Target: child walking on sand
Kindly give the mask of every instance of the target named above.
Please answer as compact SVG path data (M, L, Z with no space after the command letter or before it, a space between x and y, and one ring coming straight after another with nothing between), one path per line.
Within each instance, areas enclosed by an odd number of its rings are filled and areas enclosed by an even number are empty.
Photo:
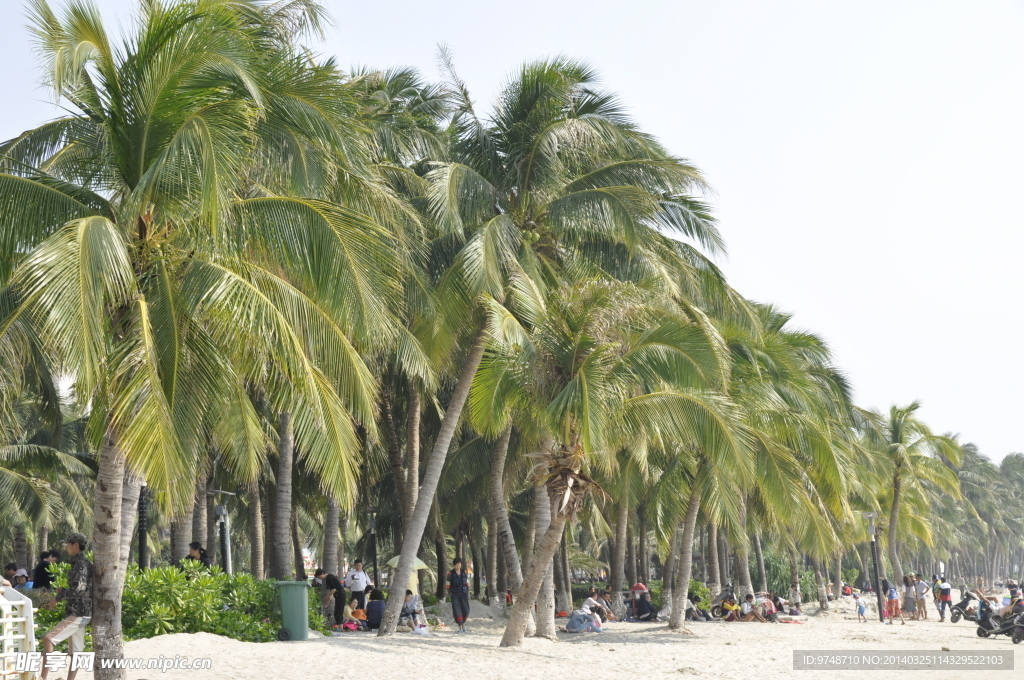
M857 608L858 622L867 622L866 613L866 603L859 593L853 594L854 602Z

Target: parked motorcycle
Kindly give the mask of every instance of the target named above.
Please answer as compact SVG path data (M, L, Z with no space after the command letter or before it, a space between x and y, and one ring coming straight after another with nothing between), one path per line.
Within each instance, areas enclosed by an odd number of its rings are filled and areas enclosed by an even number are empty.
M977 611L975 607L971 605L972 601L977 600L977 597L971 593L967 593L965 598L951 607L950 617L951 623L957 623L961 618L970 619L977 619Z
M1024 613L1024 603L1017 601L1010 612L1002 616L998 616L989 601L983 599L979 602L978 615L978 627L976 632L979 637L995 637L1002 635L1015 636L1018 627L1017 622Z
M722 602L728 597L732 596L735 600L734 588L731 583L726 585L723 589L712 601L709 611L714 618L722 618L723 614Z

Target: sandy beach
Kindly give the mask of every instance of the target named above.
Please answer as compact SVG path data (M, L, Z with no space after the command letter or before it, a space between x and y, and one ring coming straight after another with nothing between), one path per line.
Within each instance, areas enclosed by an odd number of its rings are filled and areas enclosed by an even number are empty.
M486 605L475 606L469 635L458 635L450 630L435 631L428 638L405 633L386 640L364 633L349 633L302 642L250 644L208 634L177 634L130 642L126 646L125 657L187 656L212 658L212 669L199 671L129 671L129 680L197 677L207 680L235 680L239 678L289 680L383 677L388 678L494 678L507 679L573 677L603 678L692 676L707 679L753 677L780 678L817 678L834 673L793 670L793 650L885 650L893 652L1010 650L1015 648L1007 637L981 640L970 622L940 623L935 619L888 626L878 622L858 623L849 603L843 602L831 611L819 613L810 610L803 624L714 623L690 623L691 636L671 633L664 624L611 623L603 634L559 634L559 641L527 639L519 651L498 648L503 620L490 618ZM976 677L1024 677L1024 658L1017 654L1015 671L925 671L930 680ZM842 674L884 672L886 677L923 677L920 671L846 671Z

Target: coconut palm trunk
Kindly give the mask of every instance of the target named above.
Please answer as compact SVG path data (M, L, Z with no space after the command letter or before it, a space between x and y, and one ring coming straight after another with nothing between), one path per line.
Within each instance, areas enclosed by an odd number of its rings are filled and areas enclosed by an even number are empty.
M717 526L713 523L708 523L708 532L707 547L709 568L711 583L709 583L709 591L712 598L716 597L721 591L722 584L720 580L719 557L717 534Z
M290 520L292 547L292 552L294 564L294 576L296 581L304 581L308 579L305 571L302 550L303 541L298 523L298 517L297 508L293 507Z
M676 577L673 589L672 610L669 622L669 630L687 631L684 625L687 599L692 572L693 542L697 518L701 501L699 491L694 490L688 503L687 512L682 522L682 528L678 561L676 567Z
M486 343L486 330L482 328L478 333L468 354L446 410L426 468L414 510L402 541L400 556L393 583L407 584L413 573L413 567L427 523L445 461L466 401L468 397L473 378L482 358ZM385 636L394 634L404 600L404 591L400 588L391 588L378 635Z
M532 612L553 557L558 548L568 516L565 512L557 512L555 516L537 544L537 549L525 574L518 598L515 602L500 644L501 647L520 647L532 617Z
M833 595L837 600L842 594L842 558L843 556L841 552L836 555L835 561L833 579Z
M899 516L902 487L901 472L901 467L897 464L893 479L893 497L888 530L888 550L891 566L893 570L894 583L902 583L903 577L903 572L898 553L898 532Z
M825 611L829 610L827 591L826 585L824 580L823 571L824 568L821 562L816 558L812 558L812 567L815 573L815 577L818 594L819 609Z
M741 534L737 543L735 551L736 568L739 576L739 596L743 598L746 594L754 592L749 566L749 561L748 544L745 536ZM746 528L746 504L745 499L741 498L741 513L740 526Z
M537 565L539 569L544 567L544 576L536 603L537 613L536 636L556 639L555 612L555 592L553 576L553 554ZM539 535L543 535L551 525L552 521L551 501L546 486L535 486L533 494L533 505L536 516L536 530ZM538 552L534 556L531 564L535 564L539 560L544 559Z
M122 496L122 503L120 531L120 546L119 561L122 580L127 569L138 511L139 498L142 486L142 477L129 470L125 475Z
M790 565L790 599L797 609L802 602L802 595L800 591L799 570L799 555L794 547L789 547Z
M498 546L497 523L494 515L493 508L489 508L487 520L488 524L486 554L486 580L485 597L488 604L497 604L496 590L498 574Z
M271 576L279 580L291 580L293 558L291 540L292 474L294 451L294 439L292 429L290 412L284 412L280 414L279 427L279 457L276 484L273 530L274 572Z
M411 385L409 397L406 442L407 449L405 499L406 505L403 511L403 526L407 525L417 503L419 490L420 444L421 397L415 385Z
M523 580L522 567L515 543L504 498L504 470L511 434L512 427L510 423L497 441L492 452L490 486L490 509L495 520L497 545L504 555L508 585L515 597Z
M680 521L674 527L670 540L669 547L663 567L663 602L668 605L673 603L674 583L676 569L678 561L678 554L684 522Z
M98 659L119 659L123 657L121 618L123 575L120 558L121 548L120 538L123 491L126 462L124 453L118 446L113 430L108 430L104 438L94 492L93 562L95 566L93 593L92 637L94 651ZM125 669L109 668L97 661L95 675L98 680L122 680L128 676Z
M248 514L250 529L250 567L252 575L261 581L264 577L264 525L262 515L262 505L258 482L250 486L248 497Z
M622 592L624 588L624 583L626 579L626 563L628 543L628 499L623 498L617 506L617 511L615 527L615 538L611 569L610 587L612 591L612 600L613 606L620 610L623 606ZM616 613L621 615L621 611Z
M409 507L405 471L403 464L403 457L399 442L390 394L384 392L381 398L381 410L385 425L388 456L402 520L402 529L407 525L409 517L408 511ZM401 538L400 531L396 539L400 542Z
M29 565L28 543L24 526L21 524L16 524L14 531L14 555L15 563L20 567Z
M328 573L337 574L338 570L337 558L338 548L338 528L339 512L338 503L330 496L327 500L327 507L325 517L323 559L323 567Z
M758 588L760 592L767 592L768 588L764 557L759 532L755 531L752 538L758 573Z

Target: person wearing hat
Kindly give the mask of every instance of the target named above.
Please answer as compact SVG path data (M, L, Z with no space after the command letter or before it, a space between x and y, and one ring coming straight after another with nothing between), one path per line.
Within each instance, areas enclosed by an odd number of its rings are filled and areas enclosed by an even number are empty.
M56 595L46 606L52 610L58 601L65 601L65 618L43 636L44 655L40 679L46 680L48 669L45 663L46 655L53 652L56 644L64 640L68 640L69 656L84 651L85 641L85 629L91 619L94 572L94 565L85 557L86 539L82 533L72 532L64 544L70 557L71 567L68 577L68 588L59 588ZM74 680L77 670L69 670L67 680Z
M23 591L28 589L28 573L24 568L16 570L13 579L13 586L16 590Z

